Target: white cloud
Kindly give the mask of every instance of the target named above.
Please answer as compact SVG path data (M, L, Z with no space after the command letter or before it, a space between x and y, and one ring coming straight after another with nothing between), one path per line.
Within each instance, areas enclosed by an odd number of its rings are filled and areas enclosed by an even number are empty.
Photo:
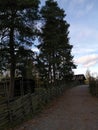
M78 5L78 6L84 3L85 0L71 0L70 3L70 7L74 8L75 7Z
M94 9L94 2L86 0L70 0L68 6L68 10L70 11L68 11L71 15L71 11L75 17L79 18L79 17L88 15L89 12L92 11L93 7Z
M78 17L82 17L80 16L86 15L93 9L94 5L93 3L88 3L90 4L84 5L85 6L79 9L81 10L78 10L76 16ZM83 8L84 8L84 9L83 10Z
M92 3L88 4L86 7L86 11L88 12L92 10L94 6L94 4Z
M98 61L98 55L97 54L93 54L91 55L83 56L75 60L76 65L77 64L80 64L85 67L87 68L88 67L94 66Z
M70 38L71 36L70 40L73 45L74 43L74 46L76 50L82 52L83 50L83 52L85 51L86 52L88 51L91 52L97 51L96 50L98 47L98 31L95 27L91 26L89 28L88 24L87 26L83 24L71 24L70 29ZM87 49L87 51L85 50Z
M93 36L91 37L96 37L98 40L98 30L97 29L92 26L94 25L90 26L89 27L89 23L88 25L84 25L83 23L79 24L71 24L70 29L72 30L70 31L73 35L74 33L77 37L78 38L80 39L85 37L85 38L90 37Z
M80 3L80 4L85 2L85 0L77 0L79 1L76 0L76 2Z
M85 45L83 48L79 47L73 47L73 51L72 49L73 54L78 55L76 54L82 55L80 54L84 55L82 54L88 54L93 53L97 51L97 47L96 49L88 47L89 48L85 48Z

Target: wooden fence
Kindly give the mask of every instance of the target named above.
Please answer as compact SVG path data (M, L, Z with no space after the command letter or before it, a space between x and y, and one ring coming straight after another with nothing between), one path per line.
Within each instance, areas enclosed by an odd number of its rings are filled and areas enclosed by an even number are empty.
M38 113L43 107L46 103L50 102L54 97L59 96L63 92L66 87L62 85L63 86L57 87L53 87L46 89L42 88L38 88L36 92L33 94L28 94L24 96L23 96L18 99L17 100L8 102L8 101L4 103L0 104L0 130L6 129L4 128L10 129L8 128L12 128L18 124L22 122L28 118L30 118L34 116L34 114Z
M93 78L95 77L90 77L89 80L89 90L92 95L98 97L98 79Z

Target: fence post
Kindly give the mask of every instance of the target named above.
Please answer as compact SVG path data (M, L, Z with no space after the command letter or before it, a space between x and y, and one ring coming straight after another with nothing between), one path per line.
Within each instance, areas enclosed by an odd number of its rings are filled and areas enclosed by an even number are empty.
M32 115L33 115L33 109L32 98L32 94L29 95L30 102L30 106Z
M7 104L8 114L9 126L11 129L13 126L13 118L12 114L13 114L10 108L10 102L8 98Z

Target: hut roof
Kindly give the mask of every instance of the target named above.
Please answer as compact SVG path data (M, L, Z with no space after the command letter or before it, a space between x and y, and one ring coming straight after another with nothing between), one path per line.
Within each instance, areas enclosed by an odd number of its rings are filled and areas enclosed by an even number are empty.
M73 78L73 80L86 80L85 76L83 75L85 74L77 74L79 75L74 75Z

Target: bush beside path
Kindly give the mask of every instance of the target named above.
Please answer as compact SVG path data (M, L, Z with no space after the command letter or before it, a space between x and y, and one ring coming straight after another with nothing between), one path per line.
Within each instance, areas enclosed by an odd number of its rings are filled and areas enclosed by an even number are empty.
M33 119L27 122L26 122L19 127L14 130L98 130L98 98L94 97L91 96L89 92L88 86L86 85L81 85L68 90L59 98L55 101L52 102L50 107L46 109L39 115Z

